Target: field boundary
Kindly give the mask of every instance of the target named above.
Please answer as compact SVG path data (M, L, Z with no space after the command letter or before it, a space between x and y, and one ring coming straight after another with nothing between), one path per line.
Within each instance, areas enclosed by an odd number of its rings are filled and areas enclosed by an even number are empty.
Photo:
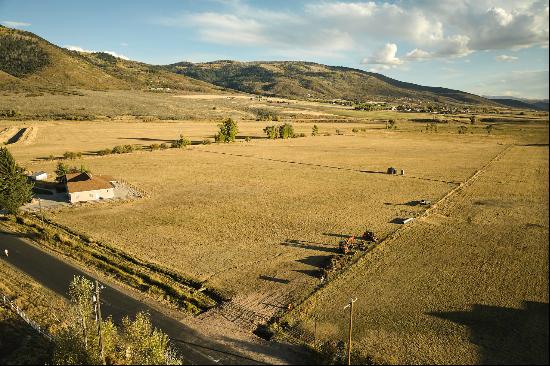
M197 151L215 154L227 155L231 156L255 159L274 162L292 164L314 167L330 169L353 172L367 174L381 174L387 176L388 174L382 171L372 171L363 169L359 169L344 167L312 163L289 160L276 159L272 158L268 158L247 154L239 154L195 148L193 151ZM415 179L438 182L448 184L452 184L459 185L461 182L453 181L449 181L441 180L433 178L428 178L409 175L398 175L396 176L405 179Z

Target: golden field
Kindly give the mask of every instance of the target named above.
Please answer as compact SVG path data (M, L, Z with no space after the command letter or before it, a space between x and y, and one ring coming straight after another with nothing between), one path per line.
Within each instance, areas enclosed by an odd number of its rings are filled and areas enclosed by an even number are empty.
M548 357L548 163L548 145L542 146L513 146L491 164L470 184L459 190L426 216L403 228L397 236L381 244L340 277L310 298L286 319L296 326L313 333L314 318L318 317L318 336L321 340L342 339L347 335L347 311L342 310L350 298L357 298L355 305L355 349L363 356L371 356L376 362L402 364L447 364L548 363Z
M489 135L485 123L466 125L467 115L446 116L451 122L438 124L438 132L426 132L426 123L410 121L415 118L432 118L426 114L354 111L349 108L310 102L290 101L268 103L244 96L156 96L148 99L145 93L121 105L122 116L86 121L0 121L0 131L27 128L22 140L7 146L19 162L30 170L46 170L52 175L57 161L47 161L48 156L60 157L65 151L82 152L84 157L66 163L90 168L93 173L119 177L148 192L148 198L122 202L81 205L46 213L51 219L136 256L198 280L227 294L237 309L269 318L291 304L300 305L283 319L302 332L313 333L313 315L319 316L318 340L342 340L347 320L342 308L351 296L358 296L355 339L357 352L380 362L399 363L497 362L518 359L513 350L503 358L484 348L507 346L510 340L483 333L495 329L493 316L484 329L470 329L468 315L488 305L511 316L528 301L547 304L548 247L544 237L548 235L548 118L534 113L520 119L514 110L502 114ZM390 237L318 292L319 271L336 252L341 238L361 234L367 228L382 238ZM262 128L282 122L254 121L253 108L271 108L305 137L286 140L265 140ZM187 149L145 150L119 155L97 156L96 151L124 144L147 145L173 142L182 134L194 142ZM201 144L202 140L212 138L221 119L226 116L237 118L240 132L236 144ZM136 117L132 108L142 103L165 103L173 109L172 114L193 116L172 121ZM114 110L103 94L93 114L104 117ZM430 212L412 202L424 199L439 202ZM404 177L384 174L389 166L406 171ZM386 130L384 119L396 119L398 129ZM394 223L397 218L418 217L406 226ZM323 136L309 136L315 123ZM116 101L122 101L125 94L107 93ZM458 126L467 126L467 134L458 134ZM74 97L70 100L84 103L88 97ZM37 113L39 106L25 106ZM479 340L489 338L494 345Z

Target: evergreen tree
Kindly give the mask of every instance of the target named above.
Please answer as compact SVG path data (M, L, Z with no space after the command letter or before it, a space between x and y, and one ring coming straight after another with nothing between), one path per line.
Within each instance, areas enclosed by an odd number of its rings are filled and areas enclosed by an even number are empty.
M32 199L32 192L33 184L29 182L24 173L24 169L17 165L13 157L6 147L2 147L0 150L0 210L5 210L9 213L14 214L24 204L28 202Z

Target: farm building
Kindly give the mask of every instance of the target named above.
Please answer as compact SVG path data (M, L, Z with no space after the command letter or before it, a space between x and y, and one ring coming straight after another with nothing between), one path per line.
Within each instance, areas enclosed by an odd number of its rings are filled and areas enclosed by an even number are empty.
M35 172L29 175L29 178L34 181L41 181L46 180L48 176L47 173L43 171L38 171L40 172Z
M64 184L71 203L91 201L114 198L114 187L113 183L117 180L107 176L95 175L88 173L76 173L65 175L62 180Z

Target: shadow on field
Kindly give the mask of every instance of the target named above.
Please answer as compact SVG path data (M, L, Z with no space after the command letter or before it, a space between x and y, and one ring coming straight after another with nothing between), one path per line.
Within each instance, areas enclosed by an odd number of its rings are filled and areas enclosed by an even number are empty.
M305 347L288 343L268 342L250 342L227 337L222 337L221 341L230 345L238 349L259 353L272 357L277 357L282 364L299 365L315 365L314 354ZM259 361L254 361L258 364L265 364Z
M285 242L281 243L281 245L299 248L301 248L319 251L331 253L337 253L340 251L336 248L328 244L324 244L294 239L287 239Z
M5 309L7 317L0 320L0 364L4 365L13 364L46 364L51 362L51 345L48 340L36 332L21 319L16 315L10 313Z
M163 139L144 137L120 137L117 139L126 140L134 140L146 142L165 142L165 143L174 141L174 139Z
M549 303L524 301L520 309L474 304L470 311L445 312L427 313L430 315L470 327L470 341L480 348L480 364L549 364Z
M290 280L279 278L274 277L265 275L260 275L259 278L260 279L267 281L284 284L289 284L290 282Z

